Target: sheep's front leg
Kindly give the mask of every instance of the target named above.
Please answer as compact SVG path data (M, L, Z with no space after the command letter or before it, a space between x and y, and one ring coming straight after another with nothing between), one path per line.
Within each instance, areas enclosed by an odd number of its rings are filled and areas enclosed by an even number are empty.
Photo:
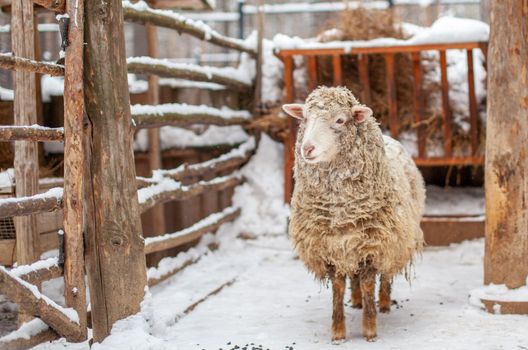
M361 309L362 307L362 296L360 284L360 279L359 274L355 274L351 276L351 303L353 308Z
M363 300L363 335L367 341L373 341L377 335L376 306L375 303L375 288L376 272L374 269L367 266L360 274L360 281Z
M379 302L379 309L381 313L388 313L390 312L391 302L391 282L392 284L391 278L385 275L381 275L380 278Z
M333 301L332 330L332 341L344 340L346 336L346 331L344 311L344 297L346 286L346 276L341 276L336 275L332 277Z

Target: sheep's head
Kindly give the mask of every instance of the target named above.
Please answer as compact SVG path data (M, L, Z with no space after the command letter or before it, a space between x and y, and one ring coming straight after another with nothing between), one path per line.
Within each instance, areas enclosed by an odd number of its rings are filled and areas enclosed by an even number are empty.
M319 87L308 96L304 104L289 104L283 105L283 110L291 116L300 120L304 131L301 143L301 153L304 160L308 163L314 164L320 162L330 162L335 158L339 151L342 136L346 133L355 132L358 125L362 123L373 114L370 108L360 104L351 92L346 87Z

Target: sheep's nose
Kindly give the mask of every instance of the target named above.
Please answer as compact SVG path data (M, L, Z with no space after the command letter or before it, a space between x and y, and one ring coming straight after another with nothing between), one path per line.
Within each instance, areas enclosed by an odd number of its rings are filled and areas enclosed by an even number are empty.
M316 147L310 144L306 144L308 145L303 146L303 150L304 156L309 157L315 148Z

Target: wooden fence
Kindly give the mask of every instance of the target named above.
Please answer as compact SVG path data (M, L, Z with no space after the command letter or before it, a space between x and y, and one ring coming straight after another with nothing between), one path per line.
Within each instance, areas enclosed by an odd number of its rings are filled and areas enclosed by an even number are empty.
M64 210L64 264L58 259L38 260L38 253L27 243L40 239L36 233L36 222L29 220L25 226L17 226L16 239L18 267L10 270L0 266L0 292L19 305L25 324L11 335L0 339L0 348L25 349L42 342L62 337L74 342L85 341L90 323L94 331L94 341L101 341L108 333L112 325L99 324L101 313L92 318L86 307L85 266L84 239L88 240L88 246L99 243L88 237L90 231L85 220L86 215L92 215L101 203L87 203L87 186L98 186L86 157L86 134L85 105L86 69L83 52L92 49L88 39L88 47L84 49L84 4L82 0L67 0L59 3L52 1L34 0L51 11L68 14L69 20L64 23L69 28L64 65L37 61L14 50L14 55L0 55L0 68L15 70L15 126L0 126L0 141L17 143L18 168L24 169L19 157L38 167L35 143L45 141L64 142L64 188L56 187L38 195L36 185L29 194L18 190L25 183L38 183L38 172L24 173L16 171L16 198L0 199L0 218L13 217L29 217L47 211ZM132 109L132 126L149 129L149 164L153 173L151 177L136 177L137 198L140 212L154 209L158 232L164 232L164 218L161 204L171 201L181 201L206 193L233 188L245 180L236 171L249 159L256 147L256 139L252 136L245 142L216 158L195 164L186 164L175 169L161 170L161 148L158 128L165 125L184 126L197 124L218 125L244 125L252 117L250 112L174 104L159 105L157 76L218 83L235 90L251 94L254 82L232 76L229 69L172 64L156 59L156 26L171 28L217 45L243 52L255 57L258 52L239 40L223 36L207 28L190 24L170 11L158 11L124 2L123 6L125 20L146 24L149 41L149 58L128 58L127 67L129 72L149 74L148 106L135 105ZM33 73L64 75L64 128L50 128L32 125L36 122L17 118L17 108L35 107L33 91L22 95L21 91ZM179 231L146 238L143 250L145 255L160 252L194 242L206 233L215 231L224 223L234 220L240 213L240 208L229 206ZM21 22L24 17L33 17L33 4L28 2L19 10L20 1L12 1L12 34L14 46L20 42L31 44L32 33L26 33ZM39 286L44 280L64 276L66 307L61 307L39 292ZM148 280L148 285L153 285L169 277L193 261L189 262ZM29 337L16 337L19 333L39 322L43 324L40 331ZM86 271L91 283L104 285L93 269L87 262ZM126 237L112 234L110 243L118 247ZM92 313L100 312L100 299L91 299ZM199 179L212 173L221 173L225 175L208 180ZM123 285L138 284L137 280L122 281ZM90 191L104 191L102 187Z
M417 147L418 155L415 159L418 166L482 165L485 157L476 155L478 143L478 130L477 101L475 92L473 50L480 49L487 56L487 42L469 42L467 43L431 44L371 47L373 46L355 47L350 50L342 48L283 49L277 52L278 57L284 62L284 79L286 95L285 102L290 103L295 101L295 93L293 76L294 66L294 56L303 56L307 59L308 83L311 91L318 85L317 58L322 57L331 57L333 72L333 85L343 85L342 57L346 55L355 55L358 59L359 81L361 88L361 101L368 105L371 99L368 68L369 56L374 54L383 55L386 66L387 99L389 108L389 129L392 137L398 140L400 122L398 117L397 108L394 56L398 54L409 54L412 59L414 82L414 116L417 123L424 120L424 104L422 92L422 51L438 51L441 77L443 145L444 156L440 157L427 156L425 133L418 127ZM452 115L449 102L449 86L447 71L446 51L455 49L467 51L469 112L470 126L471 156L457 156L452 153ZM289 203L293 189L292 168L293 168L295 140L297 125L293 118L289 118L289 130L288 137L285 143L285 165L284 169L285 187L285 201Z

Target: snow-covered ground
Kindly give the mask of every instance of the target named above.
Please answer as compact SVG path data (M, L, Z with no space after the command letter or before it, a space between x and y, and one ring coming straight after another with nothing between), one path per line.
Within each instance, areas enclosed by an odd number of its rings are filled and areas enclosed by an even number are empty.
M313 279L295 255L286 233L287 208L282 205L281 146L263 136L256 154L242 172L249 180L235 191L234 204L242 207L242 215L236 222L222 226L217 234L205 236L200 245L187 254L191 256L207 251L206 246L213 241L219 242L219 249L207 253L196 262L171 278L147 291L141 312L117 323L110 336L103 343L92 346L94 350L149 349L245 349L334 349L528 349L528 316L491 315L470 303L468 297L470 291L482 286L484 241L478 240L441 248L427 248L416 264L411 285L402 276L395 280L392 296L396 303L390 314L379 314L378 338L375 343L368 343L361 338L361 311L352 309L348 303L346 310L348 337L345 343L334 345L330 342L331 306L331 290ZM56 350L61 349L88 350L88 343L70 344L62 340L37 346L38 350ZM464 196L466 205L471 199L480 198L480 193L470 191ZM431 188L432 197L441 197L446 194L441 188ZM472 210L478 212L483 209L478 199ZM239 232L243 234L254 239L240 239Z

